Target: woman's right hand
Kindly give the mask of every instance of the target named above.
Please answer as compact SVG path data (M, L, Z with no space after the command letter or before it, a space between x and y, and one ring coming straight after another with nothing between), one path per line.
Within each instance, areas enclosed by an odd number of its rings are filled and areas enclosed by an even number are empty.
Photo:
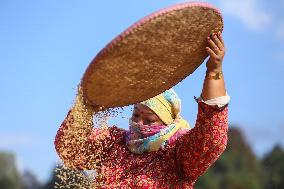
M207 70L209 72L211 72L218 73L222 71L222 65L223 59L225 55L226 50L225 49L224 41L222 37L220 30L218 33L214 33L210 36L207 39L209 46L205 48L210 57L206 64Z

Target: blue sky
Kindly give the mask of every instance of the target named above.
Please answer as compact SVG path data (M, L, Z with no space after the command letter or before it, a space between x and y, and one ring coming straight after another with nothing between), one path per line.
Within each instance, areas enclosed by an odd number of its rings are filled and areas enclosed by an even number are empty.
M167 0L145 1L132 1L128 0L120 1L81 1L65 0L59 1L51 0L47 1L15 0L8 1L2 0L0 4L0 83L1 89L0 100L0 150L8 150L16 153L19 168L31 170L38 175L41 182L49 178L52 167L58 159L53 144L54 137L60 124L71 106L76 93L76 88L88 64L100 49L113 38L137 20L156 10L181 1ZM208 1L221 9L223 14L225 23L224 36L227 52L224 62L224 74L228 92L231 97L229 119L230 123L239 127L245 134L254 151L260 156L266 153L276 143L284 144L284 103L283 99L284 89L284 11L284 0L276 0L272 3L262 0L213 0ZM192 96L198 96L201 92L205 69L203 64L196 72L175 87L183 102L183 116L194 126L197 108ZM118 121L120 126L126 128L127 120ZM127 110L126 116L130 114Z

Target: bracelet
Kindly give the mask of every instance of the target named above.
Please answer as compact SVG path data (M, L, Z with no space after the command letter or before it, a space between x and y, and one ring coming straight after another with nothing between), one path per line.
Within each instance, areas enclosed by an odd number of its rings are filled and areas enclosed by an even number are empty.
M211 75L209 74L213 72L210 72L206 71L206 78L209 79L219 80L220 79L224 76L223 75L222 71L215 73L215 75Z

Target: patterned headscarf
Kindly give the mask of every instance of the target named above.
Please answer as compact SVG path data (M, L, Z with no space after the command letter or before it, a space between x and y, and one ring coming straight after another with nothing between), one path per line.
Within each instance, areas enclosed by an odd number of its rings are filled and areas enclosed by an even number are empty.
M139 103L148 107L163 121L164 125L142 125L134 122L130 119L130 127L128 132L126 138L127 145L130 151L137 154L141 154L145 152L158 151L156 150L162 149L168 144L173 143L178 138L190 129L189 123L182 118L180 114L181 108L181 100L173 89L165 91L165 92L145 101Z

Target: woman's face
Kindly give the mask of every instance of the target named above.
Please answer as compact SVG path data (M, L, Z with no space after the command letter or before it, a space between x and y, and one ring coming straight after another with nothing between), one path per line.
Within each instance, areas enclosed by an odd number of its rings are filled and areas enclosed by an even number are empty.
M163 124L163 123L157 115L148 107L144 105L140 104L136 104L134 107L133 113L131 118L134 122L145 125L154 125Z

